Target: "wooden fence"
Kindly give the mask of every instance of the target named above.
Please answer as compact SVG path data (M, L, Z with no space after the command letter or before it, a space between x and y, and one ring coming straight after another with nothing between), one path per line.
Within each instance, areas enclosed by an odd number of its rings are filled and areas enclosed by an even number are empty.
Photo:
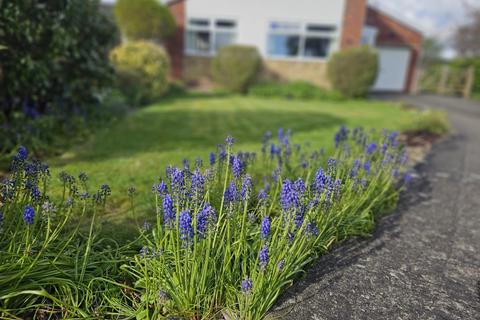
M456 68L446 65L438 66L424 70L418 70L417 73L416 82L414 92L418 93L425 92L435 93L445 95L461 96L467 99L471 97L474 82L475 72L474 67L462 68Z

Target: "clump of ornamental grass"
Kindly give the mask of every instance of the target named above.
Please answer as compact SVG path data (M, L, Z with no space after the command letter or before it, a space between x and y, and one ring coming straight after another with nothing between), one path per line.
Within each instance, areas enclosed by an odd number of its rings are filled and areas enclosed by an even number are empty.
M157 319L165 317L176 317L192 319L262 319L279 296L305 269L308 264L332 245L350 236L368 234L374 226L375 218L394 206L404 180L409 181L410 175L405 171L406 154L398 144L396 132L366 132L361 129L349 130L343 126L334 137L335 153L328 157L322 150L309 151L305 146L291 144L291 131L279 130L277 142L269 132L264 136L261 155L234 151L234 140L230 137L209 156L209 164L204 166L200 160L192 166L185 160L183 167L168 167L164 176L153 188L156 205L156 221L142 230L141 239L144 247L122 267L132 282L131 289L123 291L123 297L110 298L109 303L120 315L144 319Z
M118 274L118 249L115 242L97 239L94 230L96 215L102 211L110 191L108 186L104 185L96 192L90 195L87 185L87 176L83 173L76 178L65 173L60 175L63 185L63 196L57 202L48 196L50 173L47 165L29 159L26 148L20 147L12 162L10 177L0 184L0 318L39 318L86 318L99 311L103 303L95 292L100 291L118 290L118 286L109 285L101 277L111 274ZM86 223L88 231L82 232L80 227Z

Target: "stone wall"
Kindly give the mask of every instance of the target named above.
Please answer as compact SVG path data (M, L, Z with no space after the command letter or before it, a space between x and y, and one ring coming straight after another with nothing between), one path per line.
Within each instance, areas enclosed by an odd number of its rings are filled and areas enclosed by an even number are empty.
M322 87L329 88L330 86L327 76L327 61L302 61L278 60L264 59L259 78L260 81L276 80L277 81L286 81L303 80L311 82ZM183 72L183 80L188 84L195 84L204 83L212 80L210 69L211 58L207 57L189 56L185 56L183 62L184 69Z
M302 80L311 82L321 87L329 88L330 86L327 76L327 61L304 61L276 60L268 59L263 61L263 67L260 76L260 80L272 80L287 81Z

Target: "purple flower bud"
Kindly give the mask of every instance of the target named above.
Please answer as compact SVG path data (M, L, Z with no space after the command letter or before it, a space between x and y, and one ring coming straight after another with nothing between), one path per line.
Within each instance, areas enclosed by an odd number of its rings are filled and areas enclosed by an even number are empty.
M157 186L156 189L159 194L159 195L163 196L164 195L168 192L168 188L166 183L162 180Z
M260 250L259 257L259 265L262 270L265 271L269 261L269 249L268 244L265 244L263 248Z
M209 157L209 161L211 166L214 166L215 164L215 154L214 152L210 152Z
M165 226L169 227L173 227L172 226L176 217L175 210L174 212L173 202L171 196L168 194L166 194L163 199L162 205L163 203L164 222Z
M367 155L371 155L377 148L377 144L373 142L374 143L371 143L367 146L365 151Z
M200 210L197 214L197 232L200 238L204 238L207 232L207 229L210 222L214 221L216 216L214 208L209 205L211 204L206 203L202 210Z
M243 164L238 156L233 156L232 165L232 169L234 177L237 179L241 176Z
M409 184L411 182L412 178L412 174L410 172L406 172L404 178L404 184Z
M228 147L232 147L232 144L233 146L235 140L234 139L232 136L227 136L225 140L225 142Z
M35 210L30 206L26 206L24 210L23 217L24 221L29 225L32 225L34 222L35 214Z
M271 224L270 226L270 220L268 216L266 216L262 221L260 231L261 236L263 240L267 240L269 236Z
M179 222L179 235L184 245L186 244L188 245L192 241L194 233L193 230L191 217L188 211L184 211L180 213Z
M251 192L252 188L252 181L250 176L249 175L245 175L242 181L242 183L241 196L243 200L246 200L249 196Z
M241 292L244 294L248 294L252 291L253 287L253 281L249 278L245 278L241 283Z
M367 160L366 162L365 160L363 167L366 173L370 173L371 167L371 162Z
M233 180L229 185L225 192L224 196L224 200L226 204L232 203L237 201L238 199L237 189L235 184Z

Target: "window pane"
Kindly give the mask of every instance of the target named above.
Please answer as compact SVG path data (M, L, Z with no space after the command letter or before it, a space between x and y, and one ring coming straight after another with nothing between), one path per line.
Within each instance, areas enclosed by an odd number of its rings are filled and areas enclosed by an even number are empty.
M235 21L229 20L217 20L216 22L216 26L222 28L234 28L236 25Z
M207 52L207 54L210 50L211 44L210 33L207 31L188 31L187 34L186 44L187 50L198 52Z
M297 56L299 52L299 41L300 37L297 35L287 35L273 34L268 36L268 54L272 55L283 56Z
M281 31L279 30L288 31L296 31L300 30L300 25L299 23L285 22L271 22L270 25L270 29L274 31Z
M209 26L209 20L207 19L190 19L189 22L190 25L195 26Z
M215 35L215 49L217 50L227 45L233 44L235 40L235 33L231 32L216 32Z
M336 27L332 25L311 24L310 24L307 25L307 30L309 31L324 32L328 32L335 31L336 29Z
M328 55L331 39L327 38L306 37L305 41L305 45L304 56L309 57L325 57Z

